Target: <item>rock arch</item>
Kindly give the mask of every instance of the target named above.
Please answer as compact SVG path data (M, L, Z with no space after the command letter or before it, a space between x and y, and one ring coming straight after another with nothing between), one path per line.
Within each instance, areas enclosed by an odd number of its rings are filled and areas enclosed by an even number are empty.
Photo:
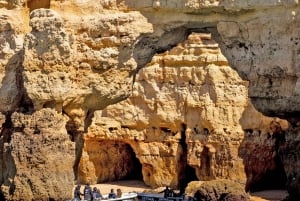
M85 139L85 144L83 149L83 153L81 159L79 163L78 174L78 182L81 183L98 183L110 181L115 181L127 179L133 179L142 180L142 173L141 164L137 158L133 150L130 145L122 141L94 139L88 138L90 139Z

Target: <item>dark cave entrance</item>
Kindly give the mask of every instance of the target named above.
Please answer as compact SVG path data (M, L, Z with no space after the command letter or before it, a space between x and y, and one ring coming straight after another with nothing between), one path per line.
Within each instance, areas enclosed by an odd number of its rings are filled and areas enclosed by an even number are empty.
M181 163L181 172L179 180L179 186L180 194L184 193L187 186L189 182L198 180L195 169L189 165L188 166L187 157L187 152L188 154L186 139L186 133L185 135L186 129L186 124L182 124L181 127L181 135L180 144L182 147L183 151L180 159Z
M286 189L286 185L287 179L283 164L279 156L277 155L275 158L275 165L276 163L275 169L271 170L267 170L263 177L258 181L254 183L250 186L250 192L260 191L265 190L271 190L273 189L278 190L282 190Z
M123 177L122 180L143 180L142 170L142 166L140 162L136 156L134 152L134 151L129 144L125 144L126 149L125 149L128 155L128 157L125 157L123 160L123 162L127 163L128 171L129 169L128 174Z
M253 192L256 191L275 189L278 190L282 190L286 189L287 179L286 173L285 172L283 163L279 155L279 149L280 145L284 144L286 140L285 139L285 133L282 129L280 124L277 122L271 122L272 127L271 128L273 131L272 139L275 139L274 148L275 154L276 154L273 160L274 160L275 167L266 171L262 178L254 183L249 188L249 190Z
M85 143L89 144L86 146L88 150L86 151L89 155L89 159L94 163L95 171L96 176L97 174L97 183L106 182L125 180L139 180L143 181L142 170L142 166L135 154L134 151L130 145L126 143L121 141L101 140L100 141L96 140L91 140Z
M282 128L279 122L273 120L270 124L270 129L272 132L272 136L269 132L265 134L270 143L271 144L256 144L257 148L250 150L249 149L253 140L256 136L252 130L246 129L247 135L246 133L245 138L240 148L240 156L244 159L245 165L245 169L247 177L246 191L254 192L258 191L269 190L287 190L287 176L284 167L282 159L280 157L281 148L285 143L285 132ZM265 168L265 171L261 170L261 166ZM257 153L253 156L249 153ZM263 160L260 160L259 157L264 158ZM257 166L260 171L256 170ZM256 163L256 167L252 165ZM257 154L261 152L261 155Z

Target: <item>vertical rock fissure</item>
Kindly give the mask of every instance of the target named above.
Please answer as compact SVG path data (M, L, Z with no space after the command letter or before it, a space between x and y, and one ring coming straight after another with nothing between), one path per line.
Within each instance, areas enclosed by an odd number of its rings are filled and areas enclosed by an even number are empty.
M11 150L11 146L10 148L9 144L11 140L11 136L13 133L13 127L11 119L11 112L7 112L5 115L5 121L2 126L2 130L0 136L0 155L1 153L0 170L1 173L0 178L0 187L4 184L9 187L9 193L11 196L14 192L15 187L13 179L16 173L16 167L13 159L10 152ZM0 188L0 200L5 200L6 198L5 193Z
M186 131L187 127L186 124L182 124L181 129L181 138L179 142L182 148L182 153L180 159L181 171L179 175L179 186L180 194L184 193L185 191L185 189L189 182L198 180L195 171L195 169L188 165L187 157L188 153L188 149L186 141Z

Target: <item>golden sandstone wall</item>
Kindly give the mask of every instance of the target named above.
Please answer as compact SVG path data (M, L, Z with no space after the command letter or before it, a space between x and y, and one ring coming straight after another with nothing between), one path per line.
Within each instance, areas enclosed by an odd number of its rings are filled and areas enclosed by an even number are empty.
M246 190L287 182L290 196L299 197L299 128L298 107L299 103L298 52L298 3L293 1L202 1L178 0L162 1L70 0L20 1L0 0L0 109L1 113L0 170L1 197L12 200L64 200L72 197L71 190L75 183L93 183L124 179L140 179L152 187L166 185L181 188L193 180L204 180L227 179L244 185ZM254 108L271 116L267 117Z

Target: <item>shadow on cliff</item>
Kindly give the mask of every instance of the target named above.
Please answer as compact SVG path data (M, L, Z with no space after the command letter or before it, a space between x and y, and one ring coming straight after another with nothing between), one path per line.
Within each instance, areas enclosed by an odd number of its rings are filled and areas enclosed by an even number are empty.
M279 147L285 143L285 131L283 131L279 123L274 120L270 124L269 131L262 132L261 130L250 128L244 128L244 138L239 148L238 155L243 159L244 167L247 179L245 189L248 192L252 192L265 190L280 189L286 189L286 183L287 179L282 160L279 155Z
M157 53L162 53L171 49L180 43L186 40L191 33L192 32L188 29L182 26L180 26L172 29L164 33L159 37L149 34L141 35L134 47L133 52L133 57L137 63L137 67L136 71L133 72L135 78L135 75L140 69L144 67L152 60L153 56ZM127 55L128 59L132 55Z
M1 171L0 186L8 186L8 192L5 192L6 194L13 195L15 190L14 178L16 174L16 166L13 158L11 155L11 150L9 145L11 141L11 138L15 130L11 120L11 116L13 112L19 112L29 114L33 113L33 105L31 100L30 100L24 87L23 72L23 59L24 51L20 50L13 55L8 61L5 67L5 74L2 80L0 91L0 95L2 100L2 105L1 112L5 117L5 121L2 126L0 137L0 145L1 159L0 166L1 164L0 173ZM4 192L0 189L0 200L5 200ZM16 44L12 44L13 46Z
M11 155L11 147L7 145L11 142L11 137L13 133L13 128L11 120L11 113L6 113L5 118L6 116L6 119L2 126L2 129L0 135L0 143L1 160L0 165L1 163L1 169L0 167L1 173L0 184L1 186L5 186L8 188L8 192L4 192L7 194L9 194L9 196L13 195L15 190L14 178L16 174L16 166L14 160L14 159ZM4 193L1 189L0 192L0 200L6 200Z
M5 68L5 75L2 80L2 84L0 90L0 94L1 98L4 103L5 107L0 109L5 112L15 112L27 113L32 114L34 110L33 108L33 104L28 95L24 86L24 81L23 74L24 68L22 64L24 59L23 54L24 56L24 50L19 51L10 58Z

